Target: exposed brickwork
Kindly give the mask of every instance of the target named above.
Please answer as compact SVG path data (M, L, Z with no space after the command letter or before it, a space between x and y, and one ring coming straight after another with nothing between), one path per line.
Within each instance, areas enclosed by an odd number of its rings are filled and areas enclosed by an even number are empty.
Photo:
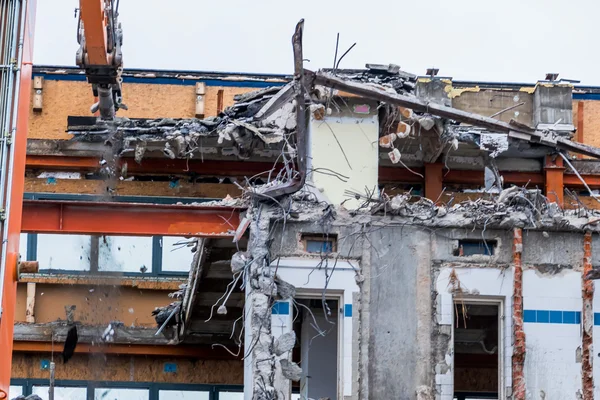
M513 394L512 398L515 400L525 400L526 395L524 371L524 365L526 352L525 341L525 336L523 324L523 291L522 286L523 282L522 253L523 246L522 241L522 228L514 228L513 255L514 272L513 295L513 337L514 339L512 361L512 390Z
M586 232L584 238L584 253L582 283L582 297L583 301L582 318L583 327L582 344L582 378L583 400L593 400L594 396L593 367L593 325L594 321L593 306L594 284L592 280L587 280L583 278L592 268L592 236L591 232Z

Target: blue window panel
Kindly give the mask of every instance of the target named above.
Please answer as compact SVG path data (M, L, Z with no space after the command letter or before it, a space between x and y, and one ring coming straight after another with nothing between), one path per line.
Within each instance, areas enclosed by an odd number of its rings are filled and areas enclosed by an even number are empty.
M550 323L555 323L562 324L563 320L563 312L561 311L550 311Z
M495 243L492 241L488 241L486 242L482 240L459 240L459 245L462 249L462 256L485 255L489 256L494 254L494 247Z
M272 314L277 315L289 315L290 313L290 306L288 302L276 302L272 307Z
M595 326L599 326L600 324L600 313L594 313L594 324Z
M546 310L537 310L537 313L536 318L538 323L549 323L550 321L550 312Z
M523 314L524 322L529 323L534 323L537 321L536 316L536 310L524 310Z
M353 313L352 304L345 304L344 307L344 316L347 317L352 317L352 311Z
M566 324L576 324L576 312L574 311L563 311L563 323Z
M306 251L309 253L329 253L333 251L333 241L321 240L306 240Z
M576 324L580 324L581 322L581 312L576 312L575 318Z

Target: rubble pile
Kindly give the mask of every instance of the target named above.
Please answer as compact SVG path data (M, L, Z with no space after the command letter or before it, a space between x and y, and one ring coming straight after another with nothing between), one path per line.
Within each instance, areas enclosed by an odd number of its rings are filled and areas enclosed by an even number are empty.
M171 159L180 158L191 158L203 151L203 145L207 147L222 147L234 145L240 158L248 158L254 148L267 148L271 146L280 149L282 143L295 129L294 107L285 101L275 113L267 113L263 108L279 93L289 92L289 87L271 87L240 95L235 96L236 103L217 116L200 119L195 118L185 119L162 118L156 119L140 119L118 118L113 121L96 121L89 125L69 125L68 132L74 135L73 141L104 142L109 137L118 134L122 143L119 156L133 153L137 162L141 162L147 149L161 145L164 156ZM213 141L203 140L209 138Z
M564 227L571 225L573 220L581 217L579 210L563 210L555 203L549 202L539 189L528 189L523 187L513 186L503 190L492 198L463 201L452 206L437 205L429 199L406 193L391 197L384 195L378 200L370 200L374 204L370 209L370 214L383 214L410 218L418 222L434 221L440 224L456 224L458 219L462 225L485 227L525 227L529 228Z
M337 76L346 80L380 86L391 89L397 93L401 94L410 93L414 91L417 79L416 75L401 70L399 65L392 64L387 65L371 64L366 64L366 69L354 70L350 69L338 70L323 70L324 72L333 73Z

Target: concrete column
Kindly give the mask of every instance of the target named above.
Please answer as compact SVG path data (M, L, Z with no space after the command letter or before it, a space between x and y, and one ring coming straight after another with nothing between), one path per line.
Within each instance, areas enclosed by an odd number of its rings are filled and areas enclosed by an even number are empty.
M564 170L563 159L558 154L553 156L546 156L545 163L545 193L549 200L556 203L562 207L564 202Z
M274 385L275 375L275 359L273 349L274 342L271 329L271 308L268 303L276 291L276 287L273 281L273 275L267 262L269 230L269 214L264 204L253 208L251 212L249 251L253 260L251 264L246 284L245 313L245 337L244 350L245 354L244 367L244 400L266 400L276 398Z
M439 200L442 193L443 187L443 164L439 163L425 163L425 172L424 193L425 197L435 202Z

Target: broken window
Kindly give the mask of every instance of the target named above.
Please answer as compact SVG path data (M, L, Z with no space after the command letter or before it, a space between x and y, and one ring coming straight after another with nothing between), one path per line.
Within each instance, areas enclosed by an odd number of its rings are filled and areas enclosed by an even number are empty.
M93 236L85 235L49 234L21 234L20 251L23 260L38 260L41 272L92 272L158 275L188 274L193 257L192 246L187 245L194 240L178 237L112 236L108 235Z
M126 236L100 236L98 246L98 271L105 271L131 273L147 272L152 270L152 237Z
M454 323L454 396L455 400L478 399L498 399L498 395L501 367L501 346L499 346L499 303L495 304L471 303L458 300L455 304Z
M91 240L89 235L44 234L37 234L37 258L40 270L58 270L81 271L90 271L91 251Z
M483 255L490 256L495 254L496 241L490 240L458 240L458 247L453 254L456 256L464 256Z
M159 245L162 250L161 261L161 272L172 273L188 273L192 262L193 256L191 249L192 248L187 245L194 240L192 239L181 237L172 237L167 236L160 238Z
M337 239L335 235L302 235L302 243L303 241L305 251L309 253L325 254L337 251Z

